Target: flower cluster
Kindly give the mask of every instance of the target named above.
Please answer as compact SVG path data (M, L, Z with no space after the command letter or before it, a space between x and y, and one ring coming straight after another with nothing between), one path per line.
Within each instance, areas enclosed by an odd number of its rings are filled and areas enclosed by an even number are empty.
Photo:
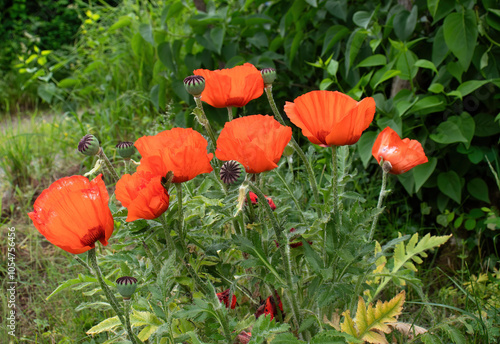
M77 148L84 155L98 158L93 173L104 163L116 183L115 196L127 210L126 223L140 219L154 220L166 212L170 204L169 186L176 183L178 219L175 243L167 226L168 216L164 217L166 248L178 251L178 257L200 291L215 290L208 287L210 278L205 282L194 272L185 239L194 241L184 230L182 184L203 174L215 172L211 177L226 199L230 199L231 185L240 185L237 211L225 224L238 235L251 227L246 224L245 215L238 217L246 198L251 200L245 209L250 213L264 209L266 213L258 213L257 219L270 218L270 226L263 226L267 236L273 235L268 227L274 230L278 251L283 252L281 258L272 260L273 264L281 260L285 267L287 294L293 290L289 249L304 246L305 241L291 227L291 241L282 232L284 227L279 223L274 201L263 193L254 181L259 181L259 174L277 168L286 146L294 148L301 156L307 173L313 174L310 181L313 192L317 181L307 157L292 137L292 128L286 125L279 111L273 111L275 116L256 114L232 119L232 107L243 107L250 101L269 91L276 77L275 70L268 68L261 72L251 64L214 71L196 69L193 76L185 79L186 88L195 98L197 109L194 113L208 134L213 152L209 152L208 140L192 128L173 128L151 136L144 136L133 142L123 142L116 145L117 152L124 160L126 168L132 163L131 157L137 150L141 157L135 172L119 177L94 135L85 135ZM91 250L95 260L94 248L97 240L106 246L114 228L114 220L108 205L109 196L101 174L92 180L82 176L65 177L56 181L38 197L34 204L34 211L28 214L35 226L50 242L68 252L76 254ZM371 96L358 101L338 91L310 91L283 105L284 111L291 123L301 129L303 135L313 144L323 147L331 147L333 159L331 186L333 202L323 201L324 206L333 205L332 217L339 217L335 147L355 144L372 123L376 110L375 100ZM402 139L392 128L388 127L380 132L372 148L372 155L383 168L383 187L388 173L400 174L428 161L421 144L416 140ZM286 317L279 294L275 293L263 300L255 312L255 319L262 315L281 320ZM220 131L217 138L203 110L202 101L216 108L228 107L230 111L229 120ZM135 277L123 277L116 280L122 294L127 301L138 286ZM229 288L216 294L218 299L226 308L235 309L238 299ZM292 305L294 318L300 311L289 293L284 300ZM237 335L241 343L250 341L251 332L242 331ZM324 244L315 239L313 249ZM320 204L317 190L313 204ZM311 250L312 241L302 249ZM218 303L216 309L227 311ZM374 215L372 233L377 219ZM253 205L261 205L256 211ZM109 295L102 283L101 288ZM326 218L329 214L318 214Z

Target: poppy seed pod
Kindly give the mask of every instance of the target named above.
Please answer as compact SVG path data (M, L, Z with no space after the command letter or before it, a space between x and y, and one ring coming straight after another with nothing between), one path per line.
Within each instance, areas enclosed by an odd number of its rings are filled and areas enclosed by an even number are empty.
M78 151L83 154L87 156L92 156L96 155L99 151L100 147L99 142L96 137L90 134L86 134L80 141L78 145Z
M129 159L133 155L135 151L134 142L121 142L116 145L117 154L118 153L122 158L126 159Z
M137 279L133 277L125 276L117 279L116 282L117 289L124 299L130 299L137 287Z
M265 68L261 70L261 72L264 82L265 85L271 85L276 79L277 75L275 69L271 68Z
M245 180L246 174L245 168L242 164L235 160L231 160L224 163L221 168L220 173L221 180L226 184L230 186L238 186Z
M205 87L205 79L203 76L197 75L193 75L186 77L184 80L184 85L187 92L192 95L196 97L200 96L203 91L204 91Z

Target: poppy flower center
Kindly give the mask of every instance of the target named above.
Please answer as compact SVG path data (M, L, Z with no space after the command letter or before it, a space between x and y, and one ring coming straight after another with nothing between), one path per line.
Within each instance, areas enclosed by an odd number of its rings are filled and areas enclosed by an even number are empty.
M87 234L86 234L80 239L81 243L85 246L92 246L94 245L96 241L105 239L105 232L102 226L97 226L92 228L88 230Z

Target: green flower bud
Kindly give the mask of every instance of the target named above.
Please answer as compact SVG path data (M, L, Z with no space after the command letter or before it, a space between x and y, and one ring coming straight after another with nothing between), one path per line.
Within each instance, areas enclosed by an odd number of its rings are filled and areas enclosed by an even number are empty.
M264 82L265 85L271 85L275 80L277 76L275 69L271 68L264 68L266 69L262 69L261 72Z
M99 142L96 137L90 134L86 134L80 141L78 145L78 151L87 156L92 156L96 155L99 151L100 147Z
M187 92L192 95L196 97L200 96L203 91L205 87L205 80L203 76L195 75L191 75L193 76L189 76L184 79L184 85Z
M130 299L137 287L137 279L133 277L125 276L117 279L116 282L117 289L124 299Z
M127 142L121 142L116 145L116 149L118 153L121 157L125 159L129 159L133 155L135 151L134 142L130 142L126 141Z
M283 155L283 156L288 157L292 155L295 151L293 147L289 144L288 143L284 150Z
M231 160L224 163L221 168L220 173L221 180L226 184L230 186L237 186L241 184L245 180L246 176L246 172L244 166L236 160Z

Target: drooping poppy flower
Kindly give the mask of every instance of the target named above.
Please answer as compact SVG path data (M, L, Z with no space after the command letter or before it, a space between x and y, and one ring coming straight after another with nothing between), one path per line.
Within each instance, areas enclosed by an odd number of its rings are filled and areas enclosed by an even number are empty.
M164 131L154 136L145 136L136 140L135 145L142 157L139 165L136 171L149 171L154 175L163 177L170 171L174 172L173 183L179 183L190 180L203 173L210 173L213 169L209 162L213 157L213 153L207 153L207 140L199 133L190 128L172 128L174 129Z
M258 197L254 192L250 191L249 190L249 195L251 202L253 205L257 205L258 201ZM270 206L273 211L277 208L274 202L271 197L267 196L265 196Z
M388 173L395 174L401 174L411 169L416 166L427 162L428 160L423 149L421 144L417 141L406 138L402 140L396 132L388 126L381 132L380 132L372 148L372 154L379 164L382 158L392 166Z
M292 131L290 127L283 126L271 116L255 115L238 118L226 123L217 140L217 145L216 154L217 158L224 161L231 160L235 160L239 162L244 166L247 173L259 173L271 170L276 168L286 146L291 139Z
M34 211L28 214L37 229L49 242L70 253L79 254L87 251L95 247L95 242L99 241L106 246L114 228L114 221L108 205L109 196L101 174L91 181L84 177L78 175L59 179L44 190L34 203Z
M356 143L359 139L363 131L368 128L374 117L376 106L374 99L370 97L365 98L359 102L344 94L336 91L312 91L298 97L292 102L286 102L284 109L291 122L302 129L302 133L313 143L322 146L337 146L350 145Z
M220 302L224 304L226 308L232 307L230 308L233 309L235 308L237 303L237 299L235 295L234 294L232 295L231 306L229 303L230 289L227 289L222 292L216 294Z
M128 209L128 215L126 221L129 222L139 219L154 219L158 217L168 209L169 203L169 196L167 190L161 185L161 176L154 176L150 171L139 171L131 175L126 173L117 183L115 194L117 199Z
M256 319L260 317L260 316L264 314L264 316L270 315L270 320L272 320L278 315L277 310L275 298L273 296L269 296L266 300L263 301L257 310L255 314ZM275 294L277 301L278 299L278 306L282 314L282 318L285 318L285 315L283 311L283 306L280 298L277 292L275 290Z
M205 87L201 95L201 99L216 108L233 107L240 107L245 106L249 101L259 97L263 94L264 86L264 82L261 73L256 67L249 63L248 63L228 69L224 69L212 71L204 69L193 70L193 74L203 76L205 80Z

